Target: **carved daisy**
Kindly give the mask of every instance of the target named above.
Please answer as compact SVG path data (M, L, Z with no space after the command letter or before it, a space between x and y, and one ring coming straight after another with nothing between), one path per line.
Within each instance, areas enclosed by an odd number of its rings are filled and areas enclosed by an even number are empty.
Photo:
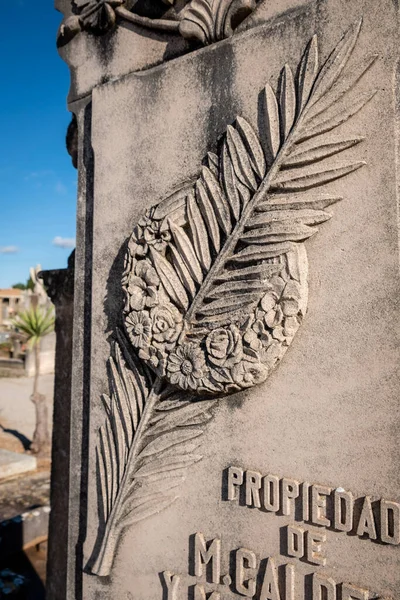
M136 312L130 313L126 319L125 324L126 330L133 345L138 348L144 348L150 345L151 337L151 322L149 315L146 311Z
M176 351L170 354L167 366L167 370L169 377L171 383L179 386L185 390L189 388L195 390L201 385L202 380L206 373L205 359L202 351L199 347L192 343L188 343L177 348Z

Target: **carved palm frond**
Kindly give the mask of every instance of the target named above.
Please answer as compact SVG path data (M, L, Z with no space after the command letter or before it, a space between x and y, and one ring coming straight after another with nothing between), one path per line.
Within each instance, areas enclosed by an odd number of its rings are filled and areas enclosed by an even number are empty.
M104 576L109 574L117 542L120 534L125 527L159 512L171 504L178 497L177 489L185 479L187 468L202 458L197 452L204 427L211 418L210 410L215 402L214 400L192 402L190 397L183 399L181 393L176 394L157 380L153 382L140 363L129 351L120 332L109 361L111 396L102 395L107 418L99 430L99 442L96 448L100 503L105 525L102 541L91 569L94 574Z
M376 56L366 57L356 67L346 68L360 30L359 22L348 31L318 73L317 36L310 41L300 65L297 85L289 65L282 70L279 97L268 84L264 90L265 121L268 152L273 161L268 168L259 137L248 122L240 117L228 128L218 156L210 153L192 192L187 195L187 215L189 230L170 222L170 227L175 244L172 264L156 252L152 252L152 260L172 300L186 311L185 320L188 331L208 323L225 325L256 305L265 287L265 277L260 277L267 267L262 259L270 259L288 253L297 242L302 242L317 232L317 226L333 216L324 209L341 198L312 191L363 167L364 163L346 158L339 164L330 160L363 140L358 137L345 138L341 136L327 142L323 134L334 131L364 106L376 92L356 93L351 100L347 94L375 61ZM159 214L166 213L170 200L158 207Z

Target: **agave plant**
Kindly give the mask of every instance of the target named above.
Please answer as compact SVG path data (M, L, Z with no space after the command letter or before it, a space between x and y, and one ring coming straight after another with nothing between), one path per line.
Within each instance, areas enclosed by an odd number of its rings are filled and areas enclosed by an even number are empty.
M35 453L44 453L48 452L50 445L50 439L48 421L48 413L45 395L39 393L40 355L40 346L42 338L50 333L54 330L54 313L53 309L45 310L37 306L18 314L12 324L19 329L27 338L28 347L34 350L35 363L35 367L33 389L31 399L35 406L36 418L35 428L30 450Z
M319 70L316 35L308 44L300 63L296 82L289 66L283 68L278 96L269 84L263 89L267 148L263 147L259 135L245 119L238 117L219 144L218 154L208 153L198 177L145 213L130 238L122 284L126 300L123 314L124 334L118 332L109 363L112 394L103 397L107 417L100 431L97 460L102 505L100 529L101 541L91 563L92 572L104 576L110 572L117 542L124 528L169 506L176 498L187 468L202 458L197 449L218 397L262 383L285 354L302 322L307 306L307 262L304 241L317 232L317 226L333 216L325 209L342 198L329 193L321 194L316 188L356 171L366 163L347 159L332 165L331 158L346 152L362 141L360 137L325 139L325 132L334 132L370 100L375 92L358 93L349 100L348 95L377 58L369 55L355 65L348 64L361 28L360 22L351 27Z

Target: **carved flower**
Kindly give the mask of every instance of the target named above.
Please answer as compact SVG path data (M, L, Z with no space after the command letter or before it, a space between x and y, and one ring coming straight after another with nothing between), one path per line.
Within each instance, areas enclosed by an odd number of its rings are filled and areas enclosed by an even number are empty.
M158 302L157 287L159 283L159 279L154 268L145 260L137 262L134 273L129 277L128 288L129 305L132 310L142 310L146 307L154 307Z
M159 349L152 346L146 346L139 350L139 358L146 361L151 366L158 376L162 377L165 376L166 368L166 355Z
M81 22L84 29L96 34L103 34L110 30L114 26L116 19L115 8L123 4L125 0L74 0L74 5L78 10L80 22Z
M300 309L299 303L300 297L300 286L296 281L290 280L285 284L284 280L278 276L271 279L271 288L264 296L261 301L261 308L266 312L264 319L267 326L272 329L278 327L282 322L284 317L289 317L296 316Z
M268 373L267 367L259 362L243 361L233 367L232 374L233 379L236 384L243 388L251 387L266 380Z
M159 252L164 252L171 238L171 234L167 226L161 221L155 220L151 217L154 211L155 210L151 209L139 220L137 234L139 243L141 243L145 249L150 245Z
M133 232L129 241L128 247L129 253L132 257L138 258L142 258L146 256L148 252L148 246L145 242L142 236L141 231L137 225L133 231Z
M125 324L126 330L131 341L134 346L140 348L144 348L150 344L151 336L151 321L148 312L144 311L137 312L133 311L126 317Z
M264 363L269 367L267 368L272 368L281 357L284 351L284 347L280 341L274 340L268 348L263 353L262 359Z
M244 336L244 340L253 350L258 351L267 346L271 342L271 337L269 333L265 327L264 322L260 319L256 319L251 328L247 330Z
M208 336L206 340L206 346L208 354L208 358L210 362L219 367L224 367L229 368L236 364L241 360L243 355L242 338L239 329L232 324L228 329L220 328L213 330Z
M168 360L167 369L171 383L178 385L185 390L189 388L195 390L200 386L205 375L205 361L203 352L199 347L192 343L188 343L178 347L175 351L171 353Z
M153 325L153 345L159 348L164 348L168 350L171 350L180 333L182 326L182 315L172 303L166 303L161 306L157 306L151 310L151 314Z
M300 323L297 317L295 316L289 316L284 319L283 334L288 338L292 338L300 327Z

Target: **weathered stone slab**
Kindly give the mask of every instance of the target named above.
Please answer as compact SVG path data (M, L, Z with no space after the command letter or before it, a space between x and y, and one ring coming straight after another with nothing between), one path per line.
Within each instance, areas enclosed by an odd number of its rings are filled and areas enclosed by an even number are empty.
M35 457L0 449L0 480L27 472L35 470L37 466L37 461Z
M114 80L107 73L88 99L74 103L80 130L78 229L74 322L74 361L72 387L72 429L67 598L144 600L217 600L251 596L259 600L347 600L397 597L399 586L400 504L398 457L398 333L397 118L398 9L388 0L378 8L373 1L261 2L232 36L139 72L133 66ZM73 43L86 40L87 33L78 33Z

